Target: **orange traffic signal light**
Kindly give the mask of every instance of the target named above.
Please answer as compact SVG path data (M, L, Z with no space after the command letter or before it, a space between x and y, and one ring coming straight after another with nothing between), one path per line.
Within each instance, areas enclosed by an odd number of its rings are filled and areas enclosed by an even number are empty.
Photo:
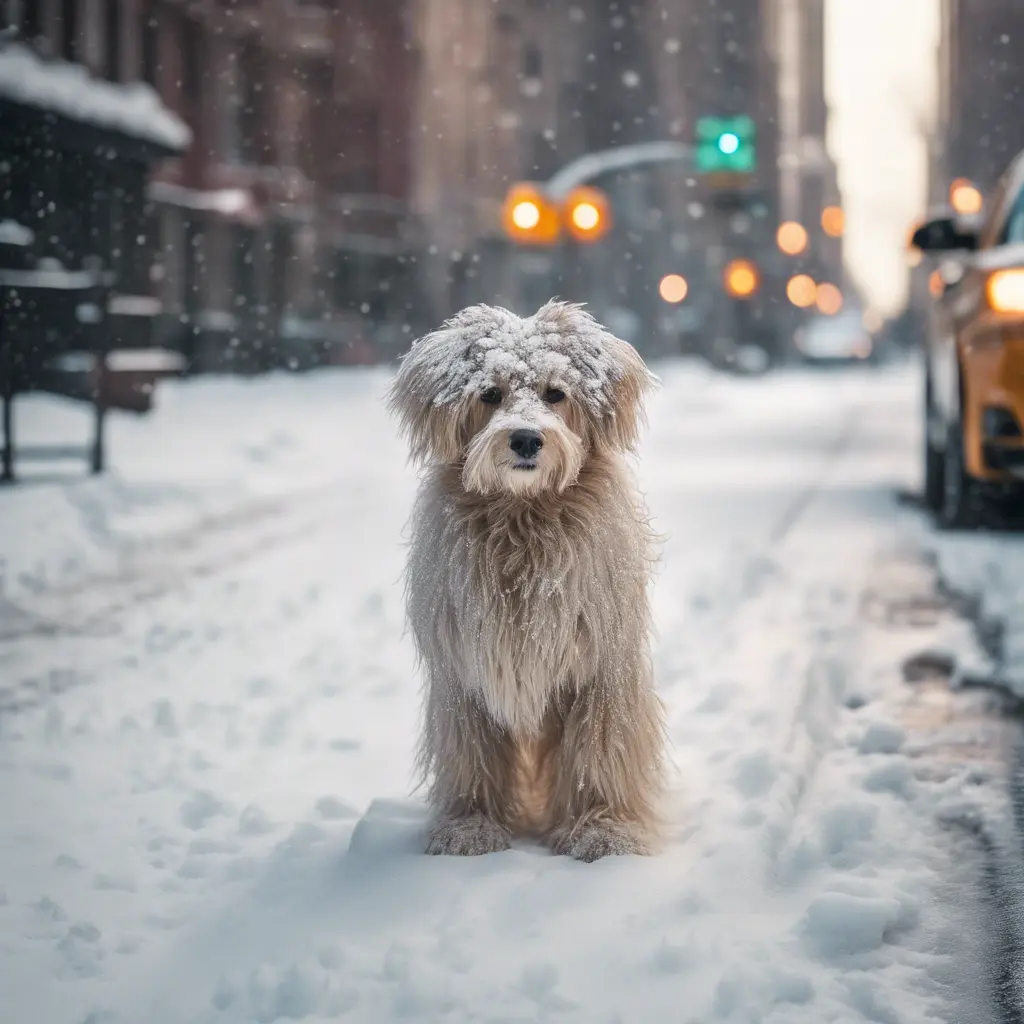
M557 209L538 186L528 183L520 183L509 189L502 207L502 225L507 237L520 244L549 245L557 242L562 231Z
M808 242L808 235L806 229L796 221L788 221L780 224L776 236L777 244L780 251L787 255L795 256L800 254L806 250Z
M808 308L816 303L817 291L817 286L813 278L806 274L799 274L790 278L787 284L786 291L787 297L792 304L799 308Z
M571 191L563 206L565 225L570 234L579 242L589 243L598 241L605 236L611 227L612 221L610 204L604 192L591 186L581 186Z
M822 211L821 222L821 226L826 235L833 237L839 237L844 233L845 227L845 214L841 207L833 205L827 207Z
M745 259L734 259L726 265L723 276L723 282L725 290L730 297L743 299L750 298L758 289L760 285L760 275L756 266L752 261Z

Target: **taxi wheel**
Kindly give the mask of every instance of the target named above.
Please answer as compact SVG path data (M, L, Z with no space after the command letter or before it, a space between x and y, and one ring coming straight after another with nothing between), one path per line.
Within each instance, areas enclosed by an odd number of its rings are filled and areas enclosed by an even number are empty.
M957 420L950 425L944 456L942 501L938 512L939 524L946 529L965 529L977 525L983 511L984 503L979 484L967 471L965 463L963 430L961 422Z
M930 386L926 386L924 405L924 499L926 507L936 513L942 508L944 497L944 478L945 454L932 443L931 426L933 415Z

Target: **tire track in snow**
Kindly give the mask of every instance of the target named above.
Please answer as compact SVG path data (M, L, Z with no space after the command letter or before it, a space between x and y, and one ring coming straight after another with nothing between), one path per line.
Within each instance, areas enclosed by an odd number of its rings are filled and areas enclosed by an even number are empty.
M352 499L353 488L336 483L246 504L155 540L127 544L115 555L117 566L113 571L45 589L26 608L5 600L6 608L0 607L0 644L28 637L48 637L63 634L95 635L116 631L112 618L140 604L152 602L199 579L214 576L292 542L329 529Z
M826 457L820 474L794 498L771 532L770 538L773 543L781 543L794 528L821 490L832 470L850 447L856 436L860 417L863 411L862 405L855 405L847 411L846 419L842 428L826 451Z

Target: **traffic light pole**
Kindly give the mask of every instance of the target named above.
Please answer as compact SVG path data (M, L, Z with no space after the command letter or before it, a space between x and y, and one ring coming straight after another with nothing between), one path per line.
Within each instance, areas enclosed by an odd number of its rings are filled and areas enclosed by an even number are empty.
M546 194L555 200L563 200L576 187L589 183L601 175L615 171L626 170L649 164L675 162L692 162L696 152L694 146L672 141L660 141L617 147L584 155L566 165L553 175L543 186Z

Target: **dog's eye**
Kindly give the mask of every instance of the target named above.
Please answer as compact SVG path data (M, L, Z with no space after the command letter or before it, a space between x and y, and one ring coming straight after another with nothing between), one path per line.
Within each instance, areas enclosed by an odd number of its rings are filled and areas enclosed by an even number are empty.
M502 394L500 388L492 387L483 391L480 396L482 402L489 405L499 405L502 399Z
M552 404L556 404L563 401L566 397L564 392L557 388L550 388L545 392L544 397L545 402Z

